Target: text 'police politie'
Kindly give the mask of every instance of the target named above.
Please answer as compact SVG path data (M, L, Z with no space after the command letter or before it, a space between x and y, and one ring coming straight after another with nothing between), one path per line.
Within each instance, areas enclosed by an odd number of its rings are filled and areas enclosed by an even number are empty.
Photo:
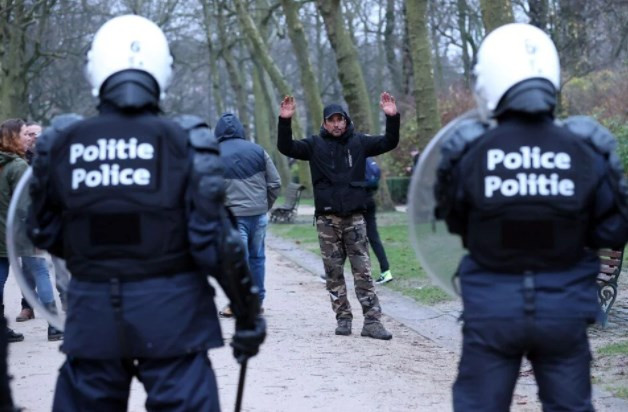
M491 149L487 151L486 162L487 171L522 171L511 178L506 178L497 174L484 176L484 193L486 198L491 198L496 194L500 194L505 197L522 196L560 196L569 197L574 195L575 184L573 180L568 178L561 178L559 172L570 171L572 163L570 154L563 152L543 151L538 147L521 146L518 151L506 152L501 149Z

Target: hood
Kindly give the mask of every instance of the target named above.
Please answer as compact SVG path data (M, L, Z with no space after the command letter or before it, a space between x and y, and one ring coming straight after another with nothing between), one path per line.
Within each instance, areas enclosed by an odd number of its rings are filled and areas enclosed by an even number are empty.
M218 121L214 130L215 135L219 142L221 142L230 139L234 139L238 138L242 139L246 139L244 129L242 124L239 120L234 114L230 113L224 113Z
M14 153L0 151L0 166L3 166L17 158L21 157L20 156Z
M322 121L320 129L320 136L322 137L343 140L353 133L354 127L351 119L347 112L343 109L341 105L334 103L325 106L323 113L324 113L324 118ZM344 116L347 122L347 127L344 134L337 138L330 134L324 127L324 122L326 118L337 113L338 113Z

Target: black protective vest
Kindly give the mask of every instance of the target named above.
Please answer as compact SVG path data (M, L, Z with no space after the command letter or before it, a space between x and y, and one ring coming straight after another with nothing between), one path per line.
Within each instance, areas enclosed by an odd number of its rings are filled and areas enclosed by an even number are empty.
M591 147L581 138L547 118L534 120L506 120L475 141L461 163L461 174L467 199L470 203L465 243L472 256L482 265L495 271L518 272L559 269L572 265L583 256L589 223L587 218L600 177L595 167L596 157Z
M163 275L170 275L197 269L189 252L185 206L185 195L190 166L187 135L176 123L149 113L132 115L117 113L107 113L77 123L62 131L51 148L50 161L54 164L52 182L57 200L65 211L63 218L63 252L69 269L76 278L97 281L118 277L124 280L133 280Z

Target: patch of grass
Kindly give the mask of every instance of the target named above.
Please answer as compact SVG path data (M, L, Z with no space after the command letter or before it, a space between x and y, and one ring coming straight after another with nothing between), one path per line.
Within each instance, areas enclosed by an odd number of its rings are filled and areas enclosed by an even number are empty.
M620 342L607 345L597 350L597 354L603 356L624 355L628 355L628 341Z
M607 386L606 389L613 394L613 396L624 399L628 399L628 387L622 386L623 387Z
M400 291L405 295L411 297L420 302L427 305L431 305L446 301L451 299L443 290L436 286L432 285L427 285L419 288L412 288Z
M392 273L395 280L385 285L424 304L433 304L445 301L450 299L446 293L432 283L423 269L418 263L409 238L407 217L405 213L395 212L385 212L377 215L378 223L378 230L386 251ZM269 225L269 230L276 235L294 240L304 249L320 255L317 233L315 228L310 224L284 224L280 225ZM432 253L447 254L442 259L448 263L453 259L447 259L450 251L443 245L435 244ZM378 262L374 253L370 250L373 277L378 278L380 272ZM453 273L458 262L452 261L452 270L445 273Z
M310 224L270 224L268 227L271 232L275 235L293 240L302 248L307 251L317 253L320 257L320 251L316 229Z
M301 205L314 206L314 200L312 197L308 198L301 196L299 204ZM276 200L273 206L274 207L280 206L284 204L285 203L285 199L283 195L280 195Z

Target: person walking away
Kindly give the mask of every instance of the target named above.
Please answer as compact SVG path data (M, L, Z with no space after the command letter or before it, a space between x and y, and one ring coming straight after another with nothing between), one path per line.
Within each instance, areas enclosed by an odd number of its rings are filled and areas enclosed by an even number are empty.
M480 45L474 72L477 76L474 88L480 111L497 123L492 125L476 120L462 120L448 141L443 142L436 189L437 217L443 218L451 232L460 235L468 254L462 258L458 270L463 307L463 342L458 374L453 387L454 411L504 411L509 409L522 358L526 356L532 365L543 410L593 411L591 400L590 348L586 328L601 313L597 298L596 278L601 264L595 250L601 248L623 249L628 239L628 191L621 164L615 152L615 138L592 118L577 116L558 122L554 117L560 73L559 58L553 42L542 30L527 24L509 24L493 30Z
M390 268L385 249L378 232L376 214L377 210L375 198L375 193L378 189L381 176L381 171L373 157L366 158L365 181L367 196L366 210L364 215L366 224L367 235L369 243L375 254L379 264L380 270L380 276L374 283L381 284L391 282L393 278Z
M364 183L366 158L387 152L398 146L400 119L394 98L385 91L380 98L380 107L386 115L386 135L370 136L356 132L348 114L338 103L325 106L320 133L302 140L293 140L291 123L296 107L293 96L285 96L281 103L278 124L278 149L284 155L301 160L309 160L314 194L316 224L326 277L326 285L337 322L336 335L351 335L352 316L344 275L344 262L349 258L354 279L356 294L361 305L365 320L361 335L367 337L386 340L393 338L381 322L381 307L373 283L364 215L367 195Z
M72 275L68 288L65 339L61 347L67 358L59 371L52 411L126 411L132 377L140 379L147 393L146 410L219 411L216 378L206 351L224 345L208 273L216 278L230 300L237 319L231 345L239 363L257 354L265 335L265 320L258 316L257 296L242 256L243 244L224 207L224 180L217 142L204 122L194 116L181 116L178 124L160 115L160 99L170 82L173 61L165 35L156 24L135 14L111 18L94 35L85 70L94 94L99 98L98 115L82 120L70 115L55 118L37 143L30 191L32 202L28 219L28 233L35 245L64 260Z
M265 238L268 221L267 213L272 207L280 192L281 180L277 170L268 153L259 145L247 140L244 129L240 121L234 114L226 113L221 116L213 132L220 143L221 157L225 168L226 196L225 204L236 218L240 234L245 245L245 255L254 281L259 291L260 310L263 314L263 303L266 293L264 285L265 279ZM225 317L233 317L233 312L228 305L219 313Z

